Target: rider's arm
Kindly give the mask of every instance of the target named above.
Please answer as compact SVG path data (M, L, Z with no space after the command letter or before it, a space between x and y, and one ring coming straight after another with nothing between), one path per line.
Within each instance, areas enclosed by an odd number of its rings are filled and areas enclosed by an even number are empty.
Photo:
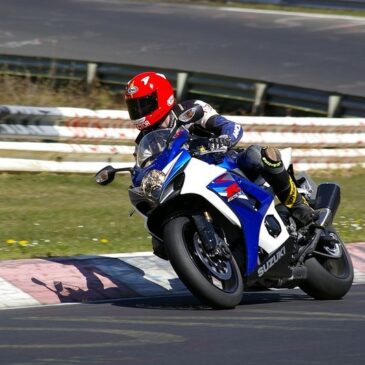
M243 130L241 126L229 120L221 115L216 115L209 118L206 124L206 129L211 130L215 135L220 136L228 136L231 142L231 146L236 145L241 139L243 135Z
M199 100L194 103L202 105L204 112L204 117L200 120L195 123L199 124L202 127L213 133L217 136L228 136L231 142L231 146L236 145L241 139L243 135L243 130L241 126L228 119L221 115L217 113L215 109L208 104Z

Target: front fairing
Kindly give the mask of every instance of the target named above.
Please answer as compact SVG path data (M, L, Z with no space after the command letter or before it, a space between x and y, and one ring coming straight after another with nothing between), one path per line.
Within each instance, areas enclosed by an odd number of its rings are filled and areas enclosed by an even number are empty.
M237 156L237 152L233 150L231 150L226 153L221 160L217 165L227 170L227 171L231 171L237 168L237 164L236 160Z
M149 171L154 170L158 170L162 171L184 148L183 147L189 139L189 132L183 128L178 130L167 147L165 146L158 152L156 148L151 148L151 158L147 164L136 164L134 168L134 173L132 177L132 182L134 187L139 187L143 178ZM155 138L154 138L148 134L142 140L137 150L137 156L142 148L147 149L146 156L148 153L149 143L147 143ZM166 141L172 131L164 129L165 130L157 130L150 133L161 134Z

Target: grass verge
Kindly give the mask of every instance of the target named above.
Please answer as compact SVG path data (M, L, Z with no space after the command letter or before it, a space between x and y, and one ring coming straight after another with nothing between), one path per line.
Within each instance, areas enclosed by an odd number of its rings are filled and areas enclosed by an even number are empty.
M149 249L148 233L144 230L142 218L138 216L129 217L130 206L127 195L129 180L127 176L119 178L111 185L107 187L98 186L94 181L92 176L76 175L32 174L20 173L22 174L0 174L0 190L1 202L0 212L2 219L2 228L0 234L0 259L86 254L139 251Z
M137 214L129 216L131 206L128 199L127 190L130 181L128 176L122 176L112 184L106 187L98 186L94 181L92 176L78 175L32 174L25 173L15 174L2 173L0 177L0 197L1 203L0 259L11 259L39 257L143 251L150 250L150 238L143 225L143 219ZM365 200L362 194L362 186L365 179L365 170L357 170L346 176L339 173L315 176L315 181L336 181L342 186L342 203L335 223L345 242L365 241Z
M68 82L60 83L59 81L46 78L35 81L30 77L21 77L4 74L0 76L0 105L17 105L47 107L72 107L96 109L125 109L125 105L121 94L113 92L107 88L96 84L92 88L86 89L84 83L74 82Z

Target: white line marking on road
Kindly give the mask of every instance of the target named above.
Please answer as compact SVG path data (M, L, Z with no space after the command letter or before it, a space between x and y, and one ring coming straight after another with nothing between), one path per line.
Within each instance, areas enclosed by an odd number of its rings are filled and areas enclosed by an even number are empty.
M295 12L275 10L271 10L249 9L236 8L226 7L220 7L219 10L232 12L253 13L267 15L281 15L297 17L315 18L322 19L345 20L359 21L360 22L365 23L365 17L349 16L344 15L328 14L309 13L299 12Z

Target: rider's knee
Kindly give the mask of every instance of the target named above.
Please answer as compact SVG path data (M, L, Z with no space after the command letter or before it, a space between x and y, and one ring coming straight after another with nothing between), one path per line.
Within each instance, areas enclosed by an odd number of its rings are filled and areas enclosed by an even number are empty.
M245 174L251 181L256 181L259 176L262 175L266 176L269 175L275 175L281 172L284 168L280 152L277 148L273 147L263 147L259 145L252 145L239 154L237 161L238 166Z
M262 157L261 150L262 152L262 147L258 145L252 145L240 153L237 159L237 165L245 174L251 181L255 181L260 175L264 166L263 165Z

